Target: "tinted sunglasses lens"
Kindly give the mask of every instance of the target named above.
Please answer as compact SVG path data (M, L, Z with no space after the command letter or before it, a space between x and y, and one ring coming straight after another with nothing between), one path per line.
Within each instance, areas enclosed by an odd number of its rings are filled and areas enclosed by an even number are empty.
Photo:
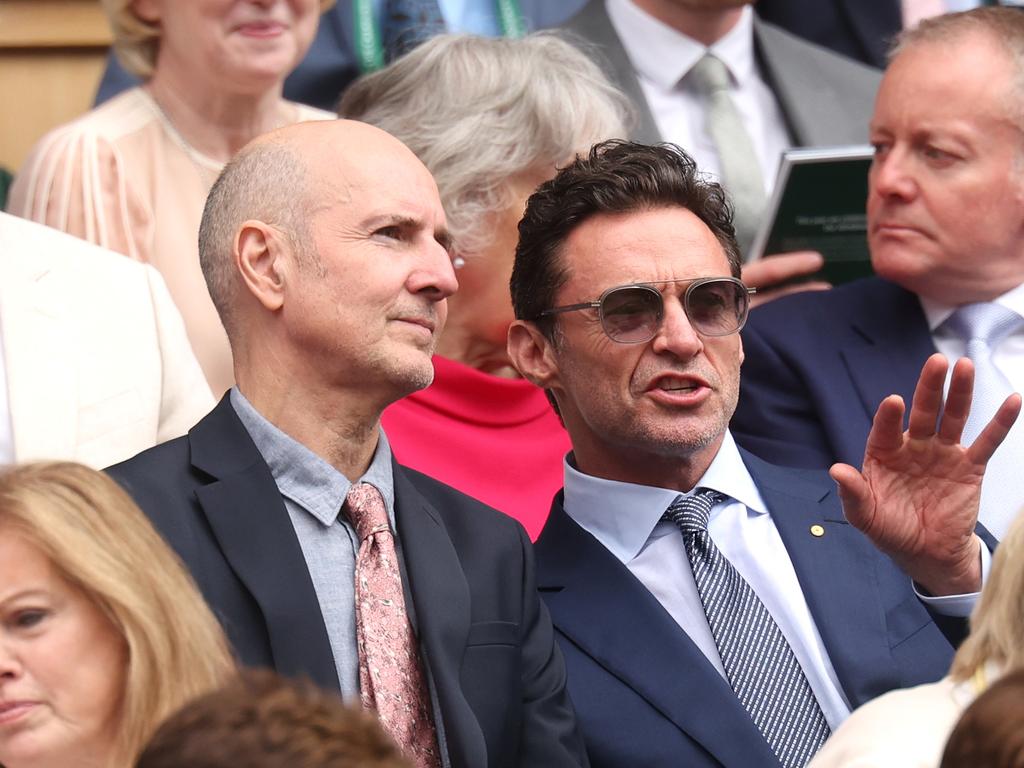
M703 335L716 336L728 335L739 330L746 320L748 303L748 294L739 283L728 280L711 280L691 285L685 295L685 311L693 328Z
M652 288L637 286L628 286L611 290L602 298L600 312L603 329L609 338L617 342L634 343L646 341L654 336L661 322L663 310L662 298L660 293Z

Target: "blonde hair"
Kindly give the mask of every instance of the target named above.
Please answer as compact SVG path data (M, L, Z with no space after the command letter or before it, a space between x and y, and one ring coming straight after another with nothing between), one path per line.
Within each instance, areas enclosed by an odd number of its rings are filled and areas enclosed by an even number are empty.
M155 67L161 34L160 26L139 17L133 8L136 0L100 0L113 34L113 49L120 63L127 71L143 79L147 79L152 76ZM335 4L335 0L320 0L321 13L325 12Z
M955 655L950 674L957 681L966 680L987 661L993 661L1003 666L1006 671L1024 668L1024 514L1019 514L1000 543L994 555L990 575L970 619L971 631Z
M184 567L125 491L106 475L85 466L67 462L42 462L13 467L0 473L0 528L15 531L48 557L64 578L77 587L107 616L125 641L128 656L118 741L115 747L119 766L130 766L161 721L188 701L221 685L234 672L234 663L221 629Z

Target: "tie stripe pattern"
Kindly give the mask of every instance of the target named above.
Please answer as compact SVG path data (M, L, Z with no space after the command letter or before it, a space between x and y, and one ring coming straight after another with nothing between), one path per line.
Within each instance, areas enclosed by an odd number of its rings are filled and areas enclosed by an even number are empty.
M799 663L780 629L754 591L714 544L707 529L711 509L728 497L708 489L700 489L689 497L679 495L662 518L676 524L681 530L700 598L730 685L784 768L803 767L820 748L830 733L829 727Z

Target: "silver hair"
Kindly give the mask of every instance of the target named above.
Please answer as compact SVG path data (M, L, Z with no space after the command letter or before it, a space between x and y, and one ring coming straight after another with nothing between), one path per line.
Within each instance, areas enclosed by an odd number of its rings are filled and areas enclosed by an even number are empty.
M600 140L625 136L632 115L627 98L613 86L589 56L556 33L538 32L519 39L486 38L467 35L438 35L383 69L361 78L347 89L338 107L339 116L371 123L402 140L428 168L437 182L457 251L461 254L479 253L491 243L492 216L511 205L510 181L522 174L555 169Z

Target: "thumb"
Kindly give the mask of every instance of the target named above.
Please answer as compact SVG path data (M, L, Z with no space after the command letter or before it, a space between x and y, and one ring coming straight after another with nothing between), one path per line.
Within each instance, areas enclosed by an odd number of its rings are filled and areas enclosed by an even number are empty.
M830 468L829 473L832 478L837 484L837 489L844 513L849 523L861 531L866 532L873 522L874 512L873 499L868 485L862 474L855 468L847 464L837 463Z

